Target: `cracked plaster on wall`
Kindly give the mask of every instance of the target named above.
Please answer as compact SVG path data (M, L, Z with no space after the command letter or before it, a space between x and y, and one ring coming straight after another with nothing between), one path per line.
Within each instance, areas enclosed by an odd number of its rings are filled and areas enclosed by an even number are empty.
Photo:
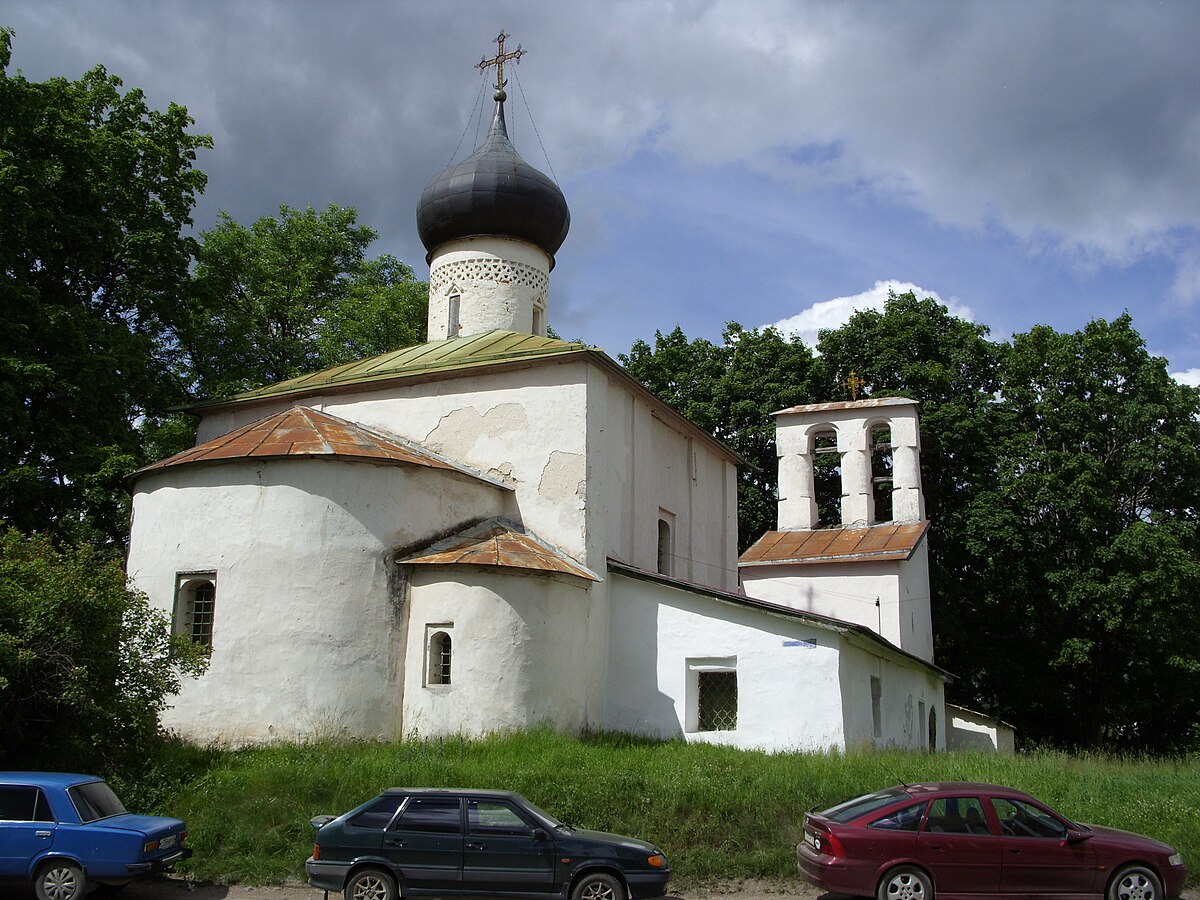
M529 423L524 406L517 403L504 403L494 406L481 416L475 407L462 407L442 416L437 426L430 431L422 443L436 452L454 458L473 455L474 448L481 438L490 437L526 429ZM498 468L503 469L506 465L511 472L511 463L504 463Z
M538 490L540 495L552 503L566 503L574 500L582 510L586 494L586 483L584 477L584 458L581 454L553 451L550 456L543 470Z

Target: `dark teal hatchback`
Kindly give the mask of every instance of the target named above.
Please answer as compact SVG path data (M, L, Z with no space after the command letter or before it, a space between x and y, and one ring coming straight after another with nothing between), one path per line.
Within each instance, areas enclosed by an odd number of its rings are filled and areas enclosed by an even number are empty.
M305 865L311 887L344 893L346 900L396 900L398 896L561 897L571 900L637 900L664 897L671 875L664 853L651 843L618 835L578 829L558 821L517 794L501 791L393 788L341 816L319 816L311 820L316 833L313 854Z

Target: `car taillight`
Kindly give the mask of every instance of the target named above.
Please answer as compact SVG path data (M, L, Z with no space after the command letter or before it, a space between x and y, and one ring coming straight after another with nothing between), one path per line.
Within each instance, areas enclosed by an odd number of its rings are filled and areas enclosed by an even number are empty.
M657 868L665 866L666 862L664 857L658 853L647 857L647 863L649 866Z
M320 859L320 844L314 844L313 847L312 857L315 861Z
M159 848L159 840L152 840L154 841L147 842L144 846L144 853L150 853Z
M818 852L831 856L841 856L845 855L845 849L841 842L836 836L829 832L821 832L814 834L813 839L814 846Z

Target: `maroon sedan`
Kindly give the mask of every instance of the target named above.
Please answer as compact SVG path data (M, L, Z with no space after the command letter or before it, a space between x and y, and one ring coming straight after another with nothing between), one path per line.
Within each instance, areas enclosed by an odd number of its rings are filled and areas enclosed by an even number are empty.
M862 796L805 817L803 842L797 846L798 867L804 878L824 891L892 900L947 900L997 895L1027 898L1105 898L1109 900L1160 900L1180 894L1188 872L1178 851L1155 840L1121 830L1075 823L1020 791L988 784L947 782L901 786Z

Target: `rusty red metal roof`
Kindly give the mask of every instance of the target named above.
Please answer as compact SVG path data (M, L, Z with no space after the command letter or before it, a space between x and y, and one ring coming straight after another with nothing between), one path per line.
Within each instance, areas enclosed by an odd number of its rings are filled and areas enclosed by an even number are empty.
M256 458L283 457L333 458L389 464L410 464L475 474L417 446L315 409L297 406L255 422L138 470L131 477L174 466L203 463L215 463Z
M739 558L739 566L790 564L839 563L869 561L905 560L909 558L928 530L930 523L926 521L904 524L891 523L865 527L847 527L815 530L771 531L765 534Z
M472 565L566 574L592 581L600 581L599 577L558 550L543 542L514 523L498 518L492 518L403 558L396 559L399 563L429 565Z

